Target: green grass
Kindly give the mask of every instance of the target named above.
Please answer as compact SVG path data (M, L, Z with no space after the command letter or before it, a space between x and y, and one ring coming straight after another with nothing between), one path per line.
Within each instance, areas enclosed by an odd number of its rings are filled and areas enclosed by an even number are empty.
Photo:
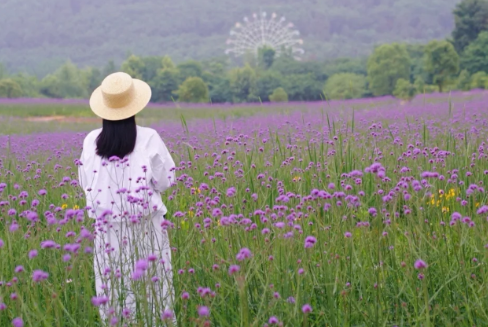
M334 112L299 108L282 118L279 110L268 112L275 121L267 120L265 115L225 124L211 119L194 121L190 119L201 114L200 109L184 109L184 115L167 116L181 121L181 127L168 123L163 138L174 152L174 161L181 165L177 174L183 178L163 196L175 228L170 230L176 298L176 312L180 326L263 326L274 315L286 326L488 326L488 249L484 248L488 241L486 214L477 214L477 210L487 203L486 191L477 190L468 195L471 185L488 186L487 160L482 154L487 152L485 122L488 117L478 98L476 104L457 102L449 110L448 99L427 111L422 105L400 108L396 103L375 111L367 104L354 112L344 109L341 115ZM0 208L0 237L5 243L1 249L0 281L9 282L16 275L19 282L0 287L0 303L5 302L8 308L0 313L0 326L9 326L13 317L22 317L27 326L98 326L97 309L91 305L90 298L94 295L92 257L82 251L68 262L62 262L63 250L40 250L37 258L27 260L28 250L39 249L40 241L51 239L62 245L75 240L64 237L69 230L79 232L81 224L91 229L91 222L72 220L61 226L48 226L42 216L51 204L71 208L85 204L77 187L59 184L64 176L77 177L69 147L79 147L79 143L66 138L62 152L55 155L48 144L40 153L29 153L25 159L3 150L0 168L0 181L7 184L0 199L11 203ZM7 210L14 207L19 213L31 207L13 199L23 190L29 193L28 201L38 197L40 222L32 225L24 218L16 216L20 229L10 233ZM220 207L224 217L241 214L251 219L255 227L238 218L242 224L222 225L222 217L213 215L213 207ZM359 197L359 206L350 205L353 198L307 198L313 189ZM433 170L446 178L428 179L429 186L414 191L412 180L421 180L420 173ZM374 162L381 162L389 181L364 170ZM33 269L41 269L50 273L48 280L36 285L30 278ZM243 261L236 261L236 255L242 247L250 248L254 257ZM197 308L204 305L210 308L210 318L197 317ZM197 287L210 287L216 296L200 297ZM471 219L448 225L454 212ZM361 181L342 175L355 170L363 171ZM306 236L314 236L318 241L310 248L304 248ZM239 273L229 276L228 269L233 263L241 266ZM418 271L413 264L422 258L429 267ZM281 229L274 222L287 222L288 217L294 226ZM226 111L222 109L205 109L209 117ZM307 315L301 312L303 304L310 304L314 310ZM225 196L229 187L236 187L236 196ZM26 272L15 274L14 268L22 264ZM43 198L36 194L42 187L49 191ZM454 173L458 169L456 183L447 182ZM205 182L214 191L197 189ZM288 194L288 201L279 202L279 194ZM184 291L191 293L189 300L180 299ZM203 219L210 217L212 222L205 229ZM9 298L12 291L20 295L16 301ZM81 240L82 250L91 243L87 240ZM389 201L382 198L390 192L395 192ZM218 195L218 205L207 204ZM264 210L266 221L255 213ZM371 124L380 122L383 126L370 129ZM226 141L226 137L239 138L238 142ZM367 212L371 208L378 210L376 216ZM368 226L357 226L358 222L369 222ZM450 151L451 155L441 155L441 150ZM135 326L145 326L142 318ZM283 212L274 206L287 206ZM401 167L408 167L410 171L400 172ZM172 217L179 211L183 217ZM409 144L420 151L417 155ZM64 217L64 209L56 217ZM293 296L295 303L287 302Z
M0 105L0 135L25 134L44 132L73 131L87 131L91 129L97 128L101 125L101 121L93 114L88 105L72 104L50 104L48 105L15 104L11 105ZM189 107L185 106L165 107L148 107L139 114L137 118L140 124L148 126L161 121L179 121L182 115L191 120L211 118L221 120L243 118L259 114L263 115L274 114L285 114L300 109L305 110L306 105L299 105L291 108L275 106L262 106L258 104L254 106L234 106L230 107L220 106L215 106ZM62 116L66 119L51 121L45 121L33 120L33 118L51 117Z

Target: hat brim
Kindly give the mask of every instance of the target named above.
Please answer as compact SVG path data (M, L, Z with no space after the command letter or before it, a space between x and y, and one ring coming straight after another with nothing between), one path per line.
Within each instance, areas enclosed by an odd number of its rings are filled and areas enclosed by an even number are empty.
M99 117L106 120L116 121L126 119L135 115L144 109L150 101L152 92L150 86L146 83L137 79L133 79L134 90L135 90L133 99L125 106L117 108L111 108L106 106L103 100L103 96L101 90L101 86L94 90L90 98L89 104L92 111Z

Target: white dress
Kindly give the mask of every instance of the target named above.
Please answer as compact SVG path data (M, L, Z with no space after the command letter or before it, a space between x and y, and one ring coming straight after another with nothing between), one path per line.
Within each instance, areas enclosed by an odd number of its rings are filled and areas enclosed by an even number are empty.
M102 129L96 130L88 134L84 141L79 170L80 184L86 195L89 216L95 219L95 231L94 266L97 297L91 300L100 307L101 319L108 323L119 325L135 323L139 326L165 325L159 318L161 313L173 309L174 292L172 282L171 251L164 216L167 210L161 199L161 193L170 187L175 181L174 162L165 145L155 130L137 126L137 137L134 151L124 159L111 158L107 161L96 155L96 139Z

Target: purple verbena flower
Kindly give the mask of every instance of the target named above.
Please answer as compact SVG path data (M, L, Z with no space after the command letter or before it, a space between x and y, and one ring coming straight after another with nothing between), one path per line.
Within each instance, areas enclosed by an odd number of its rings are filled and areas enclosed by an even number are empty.
M242 248L236 256L236 258L238 261L242 261L251 257L252 257L252 252L247 248Z
M37 257L38 253L38 251L34 249L34 250L29 251L29 254L28 255L29 259L34 259L32 258Z
M279 319L277 317L273 316L269 318L268 323L271 324L277 324L279 323Z
M305 242L304 247L306 248L310 248L314 246L317 241L317 239L313 236L307 236L305 240Z
M12 322L13 327L22 327L24 326L24 322L23 321L20 317L17 317L13 319Z
M239 271L240 270L240 266L236 265L231 265L229 268L229 274L231 275Z
M53 248L57 246L57 245L54 241L50 240L45 240L47 241L42 241L41 243L41 247L42 249Z
M36 282L40 282L47 279L49 276L49 274L48 273L41 270L34 270L32 276L33 281Z
M235 196L236 192L236 191L235 187L231 187L227 189L226 194L227 197L231 197Z
M204 317L205 317L209 316L210 312L211 311L207 308L209 307L204 306L200 306L197 311L199 316Z
M418 259L414 264L415 269L420 270L428 267L428 266L423 260L419 259Z
M148 269L149 265L148 261L145 259L141 259L137 261L135 267L136 270L146 271Z
M312 308L309 304L305 304L302 308L302 312L306 314L307 313L308 313L312 312Z
M91 301L93 305L98 307L103 305L107 304L109 300L108 297L104 296L101 296L97 297L92 297Z
M161 316L161 320L172 320L174 318L174 314L172 310L168 309L166 309L162 312Z

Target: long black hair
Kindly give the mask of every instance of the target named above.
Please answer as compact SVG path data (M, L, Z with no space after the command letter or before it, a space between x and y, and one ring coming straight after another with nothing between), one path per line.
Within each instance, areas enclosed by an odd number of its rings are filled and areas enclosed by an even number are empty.
M103 128L96 141L97 149L96 154L107 159L113 156L116 156L122 159L127 155L133 152L135 146L137 134L137 129L135 119L135 116L122 120L116 121L103 120Z

